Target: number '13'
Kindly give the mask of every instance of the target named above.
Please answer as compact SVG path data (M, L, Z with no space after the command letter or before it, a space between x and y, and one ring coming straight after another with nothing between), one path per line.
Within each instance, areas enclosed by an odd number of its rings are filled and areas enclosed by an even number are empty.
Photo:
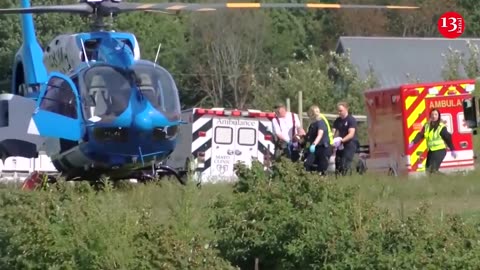
M449 21L449 25L452 26L452 29L449 29L448 32L453 32L457 30L458 28L457 22L457 18L453 17L445 18L444 16L442 19L441 17L442 24L441 28L447 28L447 18Z

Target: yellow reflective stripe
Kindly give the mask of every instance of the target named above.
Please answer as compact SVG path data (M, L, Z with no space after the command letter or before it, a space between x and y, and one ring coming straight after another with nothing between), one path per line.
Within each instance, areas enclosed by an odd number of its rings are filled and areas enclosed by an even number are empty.
M332 132L328 121L322 113L321 115L320 115L322 119L326 124L328 132L330 146L331 145L333 144L333 134Z
M424 113L426 106L425 100L422 100L412 112L410 115L406 116L407 128L406 132L412 129L412 127L417 119ZM416 153L420 151L422 152L426 151L427 147L425 140L422 140L420 144L417 145L416 149L414 149L413 153L410 157L410 163L412 166L418 161L419 157ZM408 111L423 92L429 90L424 87L419 87L414 89L419 92L419 96L408 96L405 101L405 110ZM414 129L410 134L405 134L409 137L409 142L413 141L413 140L419 131ZM422 125L427 122L427 117L422 117L420 122ZM423 168L418 168L417 171L423 170Z
M416 147L412 153L413 153L410 157L410 165L413 166L418 160L421 156L420 154L420 156L415 153L420 152L425 152L427 148L427 145L426 140L422 140L420 144ZM424 171L425 170L426 160L425 158L422 162L423 166L418 166L416 170L418 172Z
M411 133L409 137L409 142L413 141L413 140L415 137L420 131L415 130L412 132ZM425 118L427 117L423 118L421 122L421 126L424 126L427 122L427 118Z
M407 128L408 128L412 127L415 122L424 111L425 111L426 103L425 101L421 101L419 104L409 116L408 115L407 122Z

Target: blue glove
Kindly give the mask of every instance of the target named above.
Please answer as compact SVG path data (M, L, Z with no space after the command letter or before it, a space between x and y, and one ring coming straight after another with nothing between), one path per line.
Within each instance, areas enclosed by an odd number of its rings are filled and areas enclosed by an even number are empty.
M314 153L315 151L316 145L312 144L313 145L310 145L309 149L310 153Z
M451 154L454 159L458 158L457 157L457 153L455 151L451 151Z

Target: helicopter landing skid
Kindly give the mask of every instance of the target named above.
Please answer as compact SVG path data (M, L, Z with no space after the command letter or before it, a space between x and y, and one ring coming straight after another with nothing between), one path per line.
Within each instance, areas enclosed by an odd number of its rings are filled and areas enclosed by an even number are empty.
M186 185L186 182L183 176L183 175L173 168L169 166L160 164L159 164L152 166L152 170L142 170L134 172L132 176L132 178L136 179L140 182L147 182L154 181L157 179L167 176L172 176L176 178L180 184L185 185Z

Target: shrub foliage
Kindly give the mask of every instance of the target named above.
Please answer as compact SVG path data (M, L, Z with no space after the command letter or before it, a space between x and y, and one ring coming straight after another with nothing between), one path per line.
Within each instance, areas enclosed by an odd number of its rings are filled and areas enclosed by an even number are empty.
M260 259L261 269L413 269L428 268L471 269L480 262L477 255L480 251L478 230L473 226L467 225L457 216L452 216L440 223L428 213L428 205L421 206L416 214L403 220L396 219L388 212L380 209L360 198L356 188L339 186L333 181L322 181L317 175L305 172L302 168L287 162L275 165L271 173L265 172L259 164L254 165L253 170L248 170L243 167L238 168L240 178L236 187L233 199L220 198L214 203L215 215L211 222L217 233L219 249L224 257L242 269L253 269L255 258Z
M237 167L239 179L233 186L204 185L199 189L192 186L185 187L173 184L152 185L116 190L105 184L102 191L95 191L88 185L69 186L62 182L43 191L29 192L0 188L0 269L236 269L253 269L258 261L260 269L472 269L480 263L480 226L465 222L458 216L438 219L431 213L427 204L421 205L413 215L398 218L360 196L358 186L345 186L331 180L323 180L313 173L305 172L299 164L283 161L275 164L271 171L265 171L259 163L254 163L251 169L241 166Z
M193 234L188 238L178 233L178 228L163 223L158 220L152 205L144 201L140 201L136 204L123 194L107 190L97 193L88 186L82 185L75 189L61 183L49 191L29 192L12 191L0 192L0 269L230 269L229 264L216 255L216 250L211 248L202 236Z

